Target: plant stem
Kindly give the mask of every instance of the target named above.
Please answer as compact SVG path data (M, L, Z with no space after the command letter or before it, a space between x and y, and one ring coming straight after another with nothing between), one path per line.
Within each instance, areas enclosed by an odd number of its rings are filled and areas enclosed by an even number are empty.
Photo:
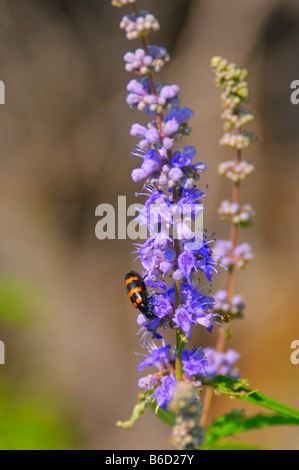
M182 353L182 343L181 336L179 332L177 332L176 337L176 379L181 380L183 376L181 351ZM175 281L175 310L181 305L181 285L180 281ZM180 243L177 237L174 238L175 245L176 259L180 254ZM176 187L173 190L173 203L177 205L179 197Z

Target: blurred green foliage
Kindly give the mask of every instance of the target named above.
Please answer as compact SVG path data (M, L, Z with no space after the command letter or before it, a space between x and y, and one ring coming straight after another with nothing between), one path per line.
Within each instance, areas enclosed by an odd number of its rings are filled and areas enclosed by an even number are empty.
M6 383L0 382L0 450L70 450L76 448L77 438L70 423L68 423L61 408L48 398L41 397L37 394L34 396L28 396L29 390L25 388L20 388L15 386L10 386Z
M65 407L58 404L58 397L46 396L44 392L36 390L30 381L30 377L16 380L13 367L7 364L0 366L0 450L54 450L75 449L78 441L78 437L75 430L76 428L66 415ZM38 288L27 283L22 280L0 274L0 328L8 326L11 334L16 330L24 327L29 328L37 321L41 320L39 304L42 305L42 299L39 299ZM5 343L5 338L1 338Z
M8 277L0 274L0 325L7 324L14 326L23 326L29 323L37 309L36 290L33 286L28 284L23 281L12 277Z

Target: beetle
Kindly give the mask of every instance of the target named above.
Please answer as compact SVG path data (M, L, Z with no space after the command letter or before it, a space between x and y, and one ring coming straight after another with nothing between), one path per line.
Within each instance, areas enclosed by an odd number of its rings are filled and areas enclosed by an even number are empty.
M152 312L152 307L149 302L149 297L147 289L144 280L140 274L134 271L130 271L125 277L125 287L131 301L135 308L136 308L148 319L153 319L157 316Z

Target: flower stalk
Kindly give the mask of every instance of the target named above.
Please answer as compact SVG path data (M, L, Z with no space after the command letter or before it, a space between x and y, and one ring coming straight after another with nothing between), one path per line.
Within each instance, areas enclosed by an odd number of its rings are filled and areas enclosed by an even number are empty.
M228 146L236 151L235 161L222 163L219 167L219 173L229 178L233 183L232 203L229 207L229 203L222 204L218 212L221 218L229 219L231 223L231 231L229 243L218 240L219 256L234 260L237 248L239 227L250 227L255 211L241 211L241 182L255 170L250 162L242 162L242 151L257 139L254 135L243 130L242 126L254 119L254 115L244 108L244 103L250 102L250 94L246 80L248 73L246 69L240 70L236 65L225 60L220 57L214 57L211 62L215 77L216 86L221 87L223 91L221 95L223 109L224 129L225 134L220 141L220 145ZM225 290L220 292L220 297L225 298L226 310L219 311L219 306L215 306L215 310L226 324L235 317L241 316L233 313L230 308L233 298L234 279L238 265L230 261L227 266L228 270L227 281ZM201 425L206 426L214 392L209 386L205 394ZM222 324L219 329L215 350L218 355L222 354L225 349L228 328ZM221 209L225 205L230 208L224 214ZM220 250L226 245L226 253Z
M217 266L208 237L202 229L200 234L193 233L191 228L203 211L202 199L206 195L195 186L207 166L202 162L193 163L197 153L193 146L180 147L180 141L191 133L189 122L194 112L189 108L180 106L180 87L175 84L163 86L157 82L155 75L171 59L164 47L149 45L148 35L158 30L160 26L156 18L146 10L140 10L135 0L113 0L111 5L119 7L131 5L132 13L124 16L119 27L124 30L128 40L140 39L142 47L124 55L125 69L136 76L128 84L127 104L131 107L147 113L151 120L146 126L136 123L131 126L131 135L140 139L133 154L141 159L141 166L132 171L132 178L135 183L144 182L143 193L146 197L145 205L136 218L137 222L146 226L150 237L143 243L135 246L143 270L141 275L128 274L127 283L138 282L137 291L141 291L140 298L136 298L135 307L140 302L140 314L137 319L142 337L142 345L148 353L148 360L141 365L156 365L158 372L140 380L139 385L147 394L148 399L154 401L158 408L166 409L171 400L179 382L186 381L194 384L197 398L202 388L199 378L207 375L203 348L187 348L193 326L203 326L211 332L214 324L213 311L214 299L200 287L200 275L205 276L210 283ZM175 336L175 345L165 344L163 329L171 328ZM135 283L128 293L134 298L136 287ZM146 340L149 332L153 340Z

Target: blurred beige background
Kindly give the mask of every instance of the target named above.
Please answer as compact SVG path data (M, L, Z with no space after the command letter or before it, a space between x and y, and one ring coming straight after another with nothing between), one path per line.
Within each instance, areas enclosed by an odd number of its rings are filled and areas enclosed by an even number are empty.
M130 432L115 428L115 421L129 417L138 392L138 346L136 316L123 287L123 275L134 267L130 241L98 241L95 236L95 208L102 203L116 204L118 195L127 195L129 205L135 201L134 192L140 188L131 182L130 173L137 161L129 155L135 143L129 135L130 125L141 117L125 105L125 86L130 77L123 70L122 54L139 46L137 42L127 42L117 25L124 10L112 9L108 0L0 0L0 78L6 84L6 105L0 107L0 208L1 228L0 273L22 279L34 286L39 307L32 326L20 330L3 324L0 337L6 344L7 363L4 370L16 383L24 376L29 385L60 398L81 434L79 447L89 449L168 449L169 430L148 412ZM159 17L162 29L150 42L167 47L173 59L157 79L163 83L178 83L182 89L182 104L194 108L193 132L187 143L197 146L199 159L209 164L201 183L209 185L205 222L206 227L220 237L228 237L229 225L217 220L216 211L220 200L231 197L231 186L216 173L218 163L233 156L231 152L217 146L222 130L219 90L215 88L209 62L212 55L221 55L250 70L249 82L253 97L250 108L258 116L253 128L260 141L244 154L257 165L257 172L242 186L242 199L255 207L257 214L254 227L241 233L240 241L251 241L257 258L245 272L238 273L236 292L244 295L247 302L246 319L235 323L229 346L241 351L240 370L252 386L299 409L299 367L290 363L290 343L299 337L298 294L298 207L299 106L290 104L290 83L299 78L299 3L294 0L166 0L140 0L140 6L150 9ZM276 449L299 449L299 433L297 428L283 427L244 434L241 440ZM234 408L244 408L244 403L218 397L214 402L213 417ZM214 344L215 337L198 330L193 339L198 343ZM224 272L214 283L214 291L225 284ZM246 406L250 413L256 410L253 406Z

